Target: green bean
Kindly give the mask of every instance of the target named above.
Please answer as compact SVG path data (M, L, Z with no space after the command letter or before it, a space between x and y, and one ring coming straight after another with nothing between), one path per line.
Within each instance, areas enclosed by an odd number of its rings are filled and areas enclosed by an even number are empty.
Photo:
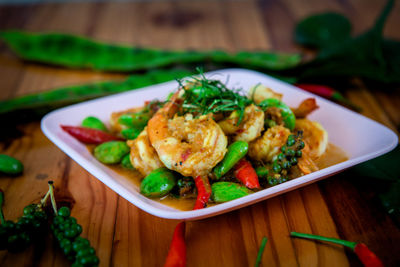
M101 120L95 117L91 116L87 117L83 120L81 125L84 127L96 129L107 132L108 130L104 124Z
M132 164L130 159L130 155L128 154L124 156L121 161L121 165L123 168L133 170L134 168Z
M148 197L155 198L164 196L168 194L176 184L176 178L173 172L166 168L162 167L152 171L149 175L145 177L141 183L140 190L142 194Z
M244 67L257 68L265 70L280 70L290 68L299 64L301 60L300 54L290 54L267 52L262 51L258 52L250 52L244 51L237 53L228 53L221 51L169 51L157 49L149 49L102 43L83 37L58 33L33 33L9 30L1 32L0 36L17 55L22 59L73 68L90 68L103 71L127 71L143 70L175 64L190 63L202 63L207 60L216 63L233 64Z
M121 141L108 141L110 142L106 142L99 145L95 148L94 153L95 157L101 162L107 164L115 164L121 162L122 158L127 154L129 153L130 149L128 145L125 142Z
M212 199L217 203L230 201L250 194L252 191L247 188L246 187L236 183L230 182L217 182L212 184Z
M37 118L43 116L48 112L63 106L72 104L99 97L136 89L154 84L168 81L194 74L184 70L158 70L142 74L133 75L122 81L107 81L81 85L60 88L55 90L27 95L4 101L0 101L0 115L2 120L14 122L26 117L27 115L31 118Z
M217 179L221 178L221 177L229 171L237 162L247 154L248 148L248 143L243 141L236 141L229 146L226 154L222 161L215 167L213 171Z
M10 156L4 154L0 154L0 172L11 175L17 175L22 173L23 171L23 164L18 160Z

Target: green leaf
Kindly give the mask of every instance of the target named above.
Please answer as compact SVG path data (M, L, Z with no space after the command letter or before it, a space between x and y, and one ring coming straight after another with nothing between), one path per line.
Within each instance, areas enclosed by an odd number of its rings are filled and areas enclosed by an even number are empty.
M352 170L359 176L372 178L376 179L396 182L400 180L400 146L397 146L394 150L384 155L353 167Z
M344 41L345 40L350 38L351 25L348 19L342 15L337 13L331 13L330 12L310 16L303 20L296 26L295 31L295 40L296 42L305 46L309 46L319 48L335 45Z
M398 42L388 41L384 41L382 34L384 24L393 6L393 0L389 0L374 26L371 29L357 37L349 39L335 45L324 47L315 59L294 69L298 74L299 80L307 80L319 78L340 78L359 77L378 82L385 83L400 83L400 64L398 51L393 52L399 47ZM394 58L390 53L394 52Z

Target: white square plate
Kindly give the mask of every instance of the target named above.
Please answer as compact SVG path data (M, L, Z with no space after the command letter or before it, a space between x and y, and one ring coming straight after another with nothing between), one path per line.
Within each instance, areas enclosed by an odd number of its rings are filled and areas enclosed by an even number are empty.
M178 83L173 81L81 103L59 109L48 114L41 120L41 128L46 136L75 161L110 188L136 206L149 213L163 218L192 220L209 217L243 207L317 181L360 163L381 155L395 148L398 142L398 138L396 134L385 126L331 102L312 94L302 91L291 85L258 72L242 69L227 69L207 73L206 76L226 82L229 87L248 89L255 84L261 83L284 95L283 101L291 106L296 106L307 97L315 97L320 108L309 116L310 119L320 122L328 132L330 142L344 150L349 156L348 160L302 177L275 186L235 200L195 211L182 211L166 206L141 195L138 188L125 177L120 175L96 160L86 147L61 129L59 124L68 125L79 125L86 116L93 115L106 122L112 112L143 105L143 101L157 98L161 100L165 99L169 92L177 89Z

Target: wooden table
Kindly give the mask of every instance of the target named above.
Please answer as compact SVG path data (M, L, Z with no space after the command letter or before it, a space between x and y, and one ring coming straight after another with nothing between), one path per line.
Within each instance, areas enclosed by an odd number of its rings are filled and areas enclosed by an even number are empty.
M59 31L90 36L105 41L171 49L208 49L221 48L229 51L263 49L270 49L291 52L300 51L292 42L292 32L296 21L312 13L330 10L344 13L352 20L356 34L370 27L383 6L383 1L327 1L265 0L261 1L162 1L105 3L74 3L0 6L0 29L16 28L37 31ZM262 260L262 266L362 266L355 255L341 247L289 238L289 231L309 232L363 242L379 255L387 266L396 266L400 261L400 231L376 200L373 186L360 185L360 181L345 175L336 175L325 180L242 209L204 220L188 222L186 235L188 266L248 266L254 264L261 239L266 235L269 239ZM57 198L72 205L72 214L83 227L83 236L87 237L96 250L102 266L161 266L166 256L176 221L157 218L140 210L115 193L73 161L42 134L38 121L21 126L22 136L0 144L0 151L16 157L23 161L25 168L23 176L11 178L1 174L0 186L5 192L6 203L4 209L6 218L17 219L25 205L39 200L47 190L47 180L53 179L57 188ZM102 80L120 79L125 75L99 73L86 70L69 70L21 62L1 43L0 48L0 98L4 99L63 86ZM362 114L384 124L398 133L400 124L400 96L398 88L391 91L374 90L359 83L346 94L355 103L363 108ZM0 251L0 266L67 266L69 263L49 237L45 237L45 246L31 248L22 253L14 254ZM398 2L387 23L385 34L389 37L400 39L400 6Z

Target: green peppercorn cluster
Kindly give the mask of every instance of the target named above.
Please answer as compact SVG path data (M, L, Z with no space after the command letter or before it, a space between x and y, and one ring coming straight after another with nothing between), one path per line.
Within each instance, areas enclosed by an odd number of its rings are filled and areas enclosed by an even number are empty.
M268 184L273 185L279 184L285 182L289 179L288 174L289 169L293 166L297 165L299 159L302 155L302 150L305 145L302 139L302 133L300 130L296 135L292 134L287 138L286 144L281 147L281 151L274 160L272 165L272 169L275 175L268 176Z
M62 207L58 210L56 218L54 216L53 222L51 226L51 230L53 231L54 235L57 240L60 247L69 260L74 261L72 266L76 267L81 266L98 266L99 260L95 253L94 248L90 246L90 242L86 239L79 236L82 232L82 227L77 222L75 218L70 216L70 209L67 207Z
M23 250L29 246L33 242L39 238L47 229L47 217L46 213L42 210L41 206L36 204L32 204L25 207L23 211L23 216L19 218L17 222L14 222L9 220L0 225L0 249L6 249L11 252L18 252Z
M295 166L298 162L298 158L302 157L302 150L305 145L302 139L302 132L298 130L297 134L293 134L289 136L285 144L281 147L281 151L274 159L271 165L267 166L260 166L255 169L257 174L261 178L265 178L267 184L271 186L285 182L289 179L288 173L291 167Z

